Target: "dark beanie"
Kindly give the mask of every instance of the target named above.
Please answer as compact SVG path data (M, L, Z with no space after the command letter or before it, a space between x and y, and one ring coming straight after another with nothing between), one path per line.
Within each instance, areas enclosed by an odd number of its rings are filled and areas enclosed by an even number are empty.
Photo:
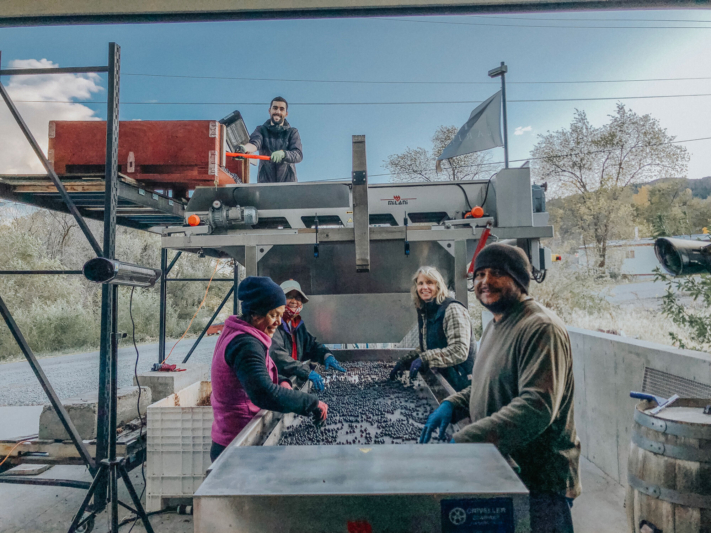
M244 279L239 285L237 295L242 304L242 314L255 314L261 316L265 315L271 310L287 304L284 292L279 285L278 285L268 277L255 276L251 276Z
M522 289L527 295L531 276L531 266L529 260L524 251L517 247L505 244L495 243L483 248L475 259L474 275L479 270L485 268L493 268L501 270L507 273Z

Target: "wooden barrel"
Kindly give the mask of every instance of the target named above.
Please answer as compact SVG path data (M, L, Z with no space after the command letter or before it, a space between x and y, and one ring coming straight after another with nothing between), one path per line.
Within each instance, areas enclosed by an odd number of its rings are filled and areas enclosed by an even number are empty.
M635 411L633 432L628 464L628 485L626 502L629 533L711 533L711 416L703 413L704 407L711 404L711 400L699 399L680 399L656 415L652 415L645 411L655 407L655 403L644 401L638 404Z

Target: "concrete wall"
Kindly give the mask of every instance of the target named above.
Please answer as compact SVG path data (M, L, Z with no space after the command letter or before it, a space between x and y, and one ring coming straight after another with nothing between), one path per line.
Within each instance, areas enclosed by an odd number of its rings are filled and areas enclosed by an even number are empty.
M575 386L575 411L576 425L581 442L583 455L610 476L622 484L626 484L627 462L634 409L637 401L628 397L631 390L641 391L646 366L706 385L711 386L711 355L700 352L678 349L653 343L575 328L568 328L573 351Z

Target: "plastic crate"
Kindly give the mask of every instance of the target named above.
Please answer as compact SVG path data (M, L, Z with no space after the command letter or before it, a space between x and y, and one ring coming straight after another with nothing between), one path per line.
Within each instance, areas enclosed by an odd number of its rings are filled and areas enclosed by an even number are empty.
M213 411L209 401L212 390L210 381L200 381L149 406L147 410L147 468L146 511L156 511L165 507L168 500L183 500L191 498L204 479L206 470L210 465L211 431L213 419Z

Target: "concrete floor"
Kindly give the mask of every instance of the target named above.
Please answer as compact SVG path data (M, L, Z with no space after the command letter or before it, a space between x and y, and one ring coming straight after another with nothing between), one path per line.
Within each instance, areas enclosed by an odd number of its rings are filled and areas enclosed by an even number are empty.
M0 533L65 533L86 492L76 489L0 484ZM573 513L576 533L627 533L624 504L624 489L604 474L587 460L583 459L581 464L582 470L583 495L574 502ZM151 516L151 524L157 533L193 533L193 516L178 515L173 512ZM85 468L76 466L55 466L39 477L89 480L90 476ZM98 533L108 532L106 512L97 518L94 531ZM139 470L135 470L130 474L138 492L144 487ZM121 501L130 501L122 483L119 484ZM133 532L140 533L145 531L140 522L134 527ZM120 518L127 517L131 514L120 507ZM128 532L130 525L121 527L121 532Z

